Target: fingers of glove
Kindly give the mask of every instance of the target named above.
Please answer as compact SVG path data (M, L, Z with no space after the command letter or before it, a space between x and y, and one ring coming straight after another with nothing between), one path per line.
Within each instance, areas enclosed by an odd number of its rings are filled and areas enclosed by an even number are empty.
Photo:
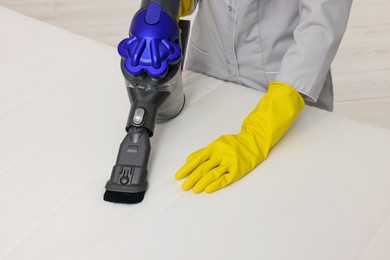
M198 166L192 173L190 173L188 177L183 184L182 187L183 190L187 191L193 188L196 183L206 174L211 170L218 166L220 162L216 159L211 159L207 161Z
M229 174L229 173L223 175L215 181L205 187L204 191L207 193L211 193L217 191L234 182L237 180L234 176L233 174Z
M195 185L193 188L194 193L201 193L203 190L204 192L205 187L212 183L222 176L222 175L226 173L227 169L226 167L222 166L218 166L210 171L202 177L201 178Z
M206 149L202 149L190 155L187 159L187 163L176 173L175 177L177 180L182 179L186 177L196 169L196 168L209 159L209 154L207 150Z

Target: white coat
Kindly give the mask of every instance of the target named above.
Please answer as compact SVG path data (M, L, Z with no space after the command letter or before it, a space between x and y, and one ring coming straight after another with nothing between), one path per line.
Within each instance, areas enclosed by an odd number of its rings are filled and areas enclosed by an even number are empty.
M346 28L352 0L199 0L198 11L193 26L189 47L186 68L190 70L264 91L266 91L269 83L273 81L281 81L292 86L303 95L307 103L328 110L333 110L333 89L330 71L330 65L334 58Z

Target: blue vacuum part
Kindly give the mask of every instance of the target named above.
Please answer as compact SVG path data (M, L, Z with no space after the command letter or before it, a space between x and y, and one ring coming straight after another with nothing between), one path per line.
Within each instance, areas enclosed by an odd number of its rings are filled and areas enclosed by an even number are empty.
M132 75L138 75L142 73L146 73L152 77L161 78L165 76L169 68L169 65L177 63L181 58L182 52L179 43L180 34L176 21L171 18L168 14L162 11L161 3L153 2L148 5L148 8L143 10L136 14L132 21L129 33L130 37L121 41L118 46L118 51L120 55L124 60L125 71Z

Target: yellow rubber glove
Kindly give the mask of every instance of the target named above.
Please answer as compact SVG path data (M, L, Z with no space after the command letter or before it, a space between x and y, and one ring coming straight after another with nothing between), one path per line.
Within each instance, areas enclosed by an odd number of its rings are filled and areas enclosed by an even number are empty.
M194 1L196 0L181 0L181 3L179 11L179 18L182 17L186 16L190 14L191 14L194 9Z
M254 110L247 116L242 125L241 133L233 135L223 135L204 148L192 154L187 158L187 162L176 174L176 179L182 179L188 176L182 186L183 190L187 191L191 189L196 193L205 192L210 193L218 190L240 179L251 171L258 165L267 158L268 154L271 149L281 138L286 132L304 107L304 101L300 94L292 87L286 84L279 82L274 82L269 85L268 91L263 97Z

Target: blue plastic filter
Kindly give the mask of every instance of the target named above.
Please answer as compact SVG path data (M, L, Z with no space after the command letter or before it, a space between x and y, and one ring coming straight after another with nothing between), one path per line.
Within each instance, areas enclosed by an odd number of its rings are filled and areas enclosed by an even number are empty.
M124 63L126 71L132 75L137 75L145 72L153 77L159 78L164 76L167 72L170 64L176 64L181 58L181 49L178 43L179 36L179 31L175 20L162 10L161 4L157 2L152 2L146 9L136 14L132 21L129 34L131 36L121 41L118 46L118 52L125 61Z

